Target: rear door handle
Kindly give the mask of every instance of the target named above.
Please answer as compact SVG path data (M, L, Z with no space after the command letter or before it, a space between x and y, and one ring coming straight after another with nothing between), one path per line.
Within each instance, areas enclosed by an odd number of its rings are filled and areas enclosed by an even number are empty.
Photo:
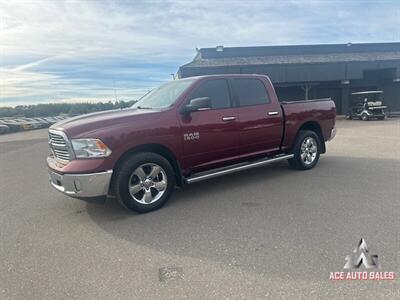
M231 121L236 120L236 117L232 116L228 116L226 117L222 117L222 120L228 122L226 121Z
M270 116L274 115L278 115L279 113L276 111L270 111L272 112L268 112L269 117Z

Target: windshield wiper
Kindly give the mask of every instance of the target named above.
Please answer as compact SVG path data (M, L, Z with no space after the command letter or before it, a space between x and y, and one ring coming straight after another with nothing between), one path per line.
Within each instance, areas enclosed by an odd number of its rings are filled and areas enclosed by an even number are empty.
M138 106L135 108L140 109L154 109L151 107Z

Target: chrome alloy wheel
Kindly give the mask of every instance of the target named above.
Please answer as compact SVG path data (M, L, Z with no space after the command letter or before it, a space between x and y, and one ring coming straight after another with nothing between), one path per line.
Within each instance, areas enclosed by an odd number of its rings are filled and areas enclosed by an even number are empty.
M313 163L316 158L317 154L318 146L317 141L312 137L306 137L302 143L300 151L300 155L301 159L305 165L309 165Z
M134 200L141 204L151 204L157 201L162 197L165 192L167 188L167 178L166 173L162 167L156 164L152 163L147 163L137 167L130 177L129 182L129 192Z

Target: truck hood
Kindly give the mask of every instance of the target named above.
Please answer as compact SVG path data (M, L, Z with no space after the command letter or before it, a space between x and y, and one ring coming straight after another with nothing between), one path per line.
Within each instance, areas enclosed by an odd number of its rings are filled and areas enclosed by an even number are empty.
M133 124L132 122L140 122L145 119L149 119L154 120L159 118L160 111L156 110L138 109L126 108L128 109L120 109L98 112L78 116L66 119L52 125L50 129L60 130L66 133L68 137L72 138L85 137L89 137L98 130L108 128L114 128L120 126L124 126L128 123Z

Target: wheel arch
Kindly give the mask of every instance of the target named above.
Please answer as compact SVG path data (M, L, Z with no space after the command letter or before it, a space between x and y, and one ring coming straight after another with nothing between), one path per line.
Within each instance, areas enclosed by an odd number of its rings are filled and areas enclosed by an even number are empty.
M326 148L325 141L323 136L321 127L319 123L315 121L308 121L303 124L300 127L297 134L302 130L309 130L315 132L318 136L319 137L322 149L321 148L321 153L325 153L326 152Z
M149 144L144 144L136 146L124 152L117 161L115 165L110 187L111 194L115 193L113 192L115 181L115 179L119 169L125 160L136 153L149 152L157 154L167 159L173 168L175 172L176 180L176 184L179 186L183 186L183 178L180 166L176 157L171 150L162 144L151 143Z

